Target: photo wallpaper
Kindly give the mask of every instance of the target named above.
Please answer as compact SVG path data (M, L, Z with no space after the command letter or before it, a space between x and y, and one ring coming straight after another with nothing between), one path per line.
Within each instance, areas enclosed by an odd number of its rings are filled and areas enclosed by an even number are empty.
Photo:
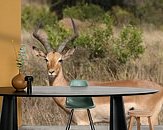
M163 92L162 88L163 80L163 57L162 59L163 51L163 36L162 26L163 28L162 14L159 9L158 3L153 0L150 1L150 4L144 1L134 0L126 0L119 2L120 1L107 0L103 1L99 0L70 0L21 0L21 51L19 54L20 70L24 75L32 75L34 79L32 86L40 86L44 87L49 86L54 87L65 86L69 87L69 82L73 79L81 79L88 80L89 86L109 86L107 87L119 86L152 88L160 90L160 92L152 95L124 97L126 116L129 109L133 108L138 109L148 110L152 111L153 115L154 124L163 124L163 113L162 109L163 97ZM51 97L37 98L22 98L22 123L25 125L66 125L69 112L71 110L64 108L65 98ZM109 109L109 97L105 97L101 98L93 98L97 107L91 111L92 113L94 122L107 123L109 122ZM89 123L85 118L87 116L85 111L75 111L72 124L79 124L84 125ZM148 124L147 120L143 120L142 124ZM156 14L155 9L158 9ZM81 115L79 117L75 115Z

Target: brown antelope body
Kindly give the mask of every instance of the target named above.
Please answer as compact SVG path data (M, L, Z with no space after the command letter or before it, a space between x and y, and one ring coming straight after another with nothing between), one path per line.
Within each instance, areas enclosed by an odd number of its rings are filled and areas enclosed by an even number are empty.
M161 110L161 109L163 102L163 88L157 84L156 83L144 80L122 80L124 81L103 82L99 82L89 81L89 85L92 86L108 86L115 87L113 86L125 87L123 86L132 87L138 87L151 88L159 90L159 92L155 94L138 96L129 96L124 97L126 115L129 109L133 108L138 109L149 110L153 112L153 118L152 116L153 122L154 124L158 124L158 115ZM33 34L33 35L36 39L40 41L47 51L47 53L44 53L35 47L33 47L33 49L37 56L45 57L47 64L49 80L49 85L52 86L66 86L68 85L68 81L64 78L62 67L62 61L66 59L72 55L75 49L70 49L67 53L63 55L62 52L68 42L74 40L78 35L78 34L74 23L72 19L73 30L74 28L74 34L63 42L57 51L53 51L53 50L48 43L48 41L44 38L42 36L38 30L36 30ZM109 97L95 97L93 99L96 105L97 106L93 109L91 111L94 122L109 122L109 118L110 110L109 111L110 106L109 101L110 101ZM75 111L75 114L77 114L77 116L74 115L74 121L78 124L82 125L88 123L87 118L87 114L83 111L79 110L81 111ZM65 98L55 98L55 102L62 108L67 112L69 112L68 110L64 108ZM143 124L147 124L147 120L143 120L142 122Z

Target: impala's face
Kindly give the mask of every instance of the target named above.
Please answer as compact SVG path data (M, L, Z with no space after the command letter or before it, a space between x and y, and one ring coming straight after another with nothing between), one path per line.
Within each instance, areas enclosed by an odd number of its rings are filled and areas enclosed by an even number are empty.
M58 74L62 66L61 65L62 59L62 55L60 53L56 52L50 52L46 55L45 59L47 63L48 75L49 77L54 79Z
M60 71L61 73L62 67L61 62L64 60L68 58L74 53L75 49L75 48L69 50L64 54L58 53L60 52L51 51L47 53L47 54L40 50L34 46L33 45L33 50L36 56L42 57L46 60L48 73L49 81L54 81L55 79L59 74Z

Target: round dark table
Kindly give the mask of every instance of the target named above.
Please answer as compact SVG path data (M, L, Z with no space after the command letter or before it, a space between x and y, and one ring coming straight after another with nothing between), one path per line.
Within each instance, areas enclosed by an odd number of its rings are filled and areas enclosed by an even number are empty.
M2 114L1 115L0 130L18 130L17 115L17 97L70 97L88 96L95 97L110 96L110 130L127 130L127 126L126 122L124 106L123 100L123 96L141 95L148 94L152 94L158 92L158 90L152 89L139 88L123 87L102 86L79 87L75 87L61 86L56 87L52 86L33 86L31 95L30 93L29 95L26 91L20 92L16 92L14 88L12 87L0 87L0 96L3 96Z

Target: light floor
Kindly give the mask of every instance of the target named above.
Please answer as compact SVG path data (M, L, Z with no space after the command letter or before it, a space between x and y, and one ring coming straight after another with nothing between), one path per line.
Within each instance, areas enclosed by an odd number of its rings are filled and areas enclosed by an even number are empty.
M64 126L23 126L18 129L20 130L65 130L66 127ZM69 130L90 130L90 127L88 126L71 126L71 129ZM99 130L108 130L108 126L104 126L102 125L98 126L100 125L94 127L96 128L94 129ZM163 125L158 125L160 126L154 126L154 130L163 130ZM149 127L147 126L141 126L141 130L149 130ZM135 125L133 128L133 130L137 130Z

